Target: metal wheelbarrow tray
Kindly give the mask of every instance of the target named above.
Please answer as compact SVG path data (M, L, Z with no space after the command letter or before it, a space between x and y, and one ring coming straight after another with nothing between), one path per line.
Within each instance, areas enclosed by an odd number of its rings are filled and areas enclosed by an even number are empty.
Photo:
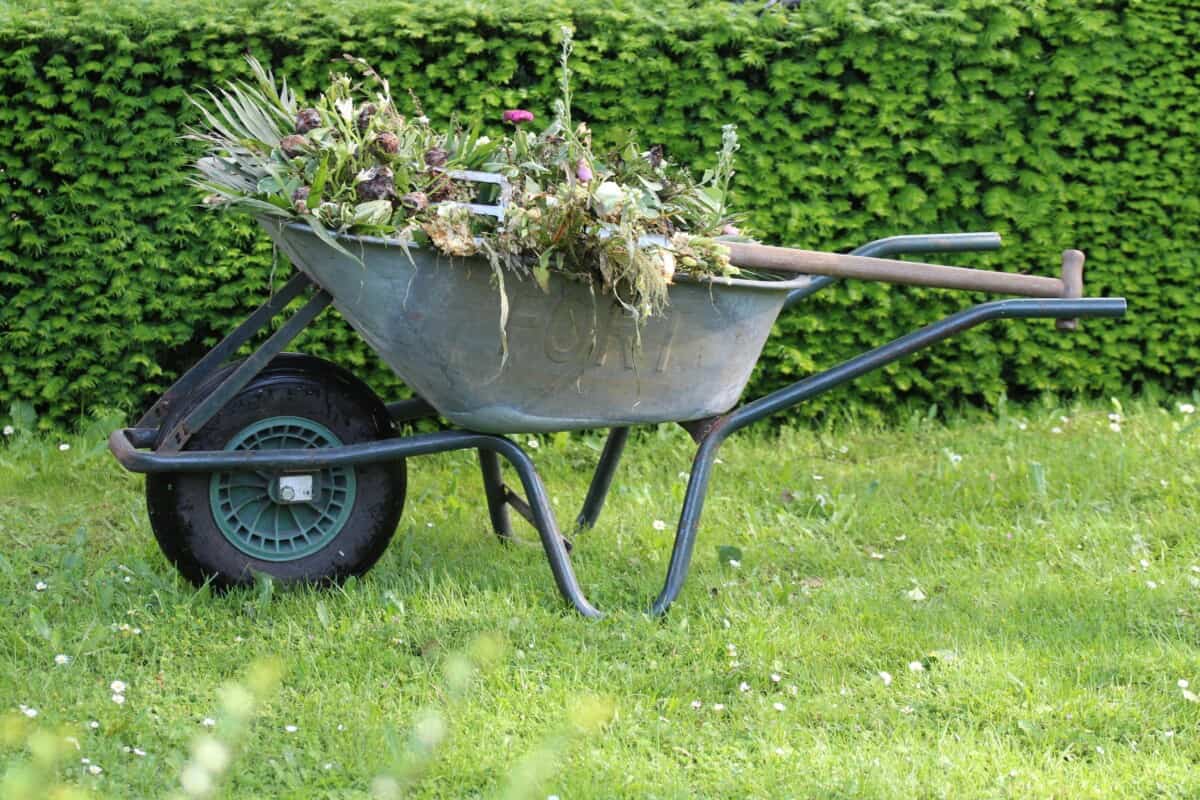
M732 243L734 264L793 272L776 280L679 280L671 289L668 311L637 329L619 304L559 275L545 293L531 281L508 280L507 356L502 345L498 290L486 261L451 259L395 242L367 237L342 237L354 260L321 243L304 227L268 224L268 231L299 273L177 381L133 427L114 431L108 445L123 467L146 474L151 525L166 556L192 581L244 586L259 571L290 581L334 581L367 571L391 540L404 503L407 458L462 449L477 449L491 524L502 540L512 536L509 512L514 510L536 528L560 593L584 616L600 616L581 590L540 476L527 452L504 434L602 427L611 429L575 527L581 531L596 524L632 425L679 421L697 443L665 583L649 610L663 614L678 595L688 571L713 463L723 441L740 428L986 321L1050 317L1069 330L1078 318L1122 316L1127 306L1123 298L1083 298L1081 252L1065 252L1062 280L883 260L900 254L996 249L1001 241L995 233L899 236L872 242L845 256ZM834 282L837 276L1035 296L981 303L735 409L751 371L779 312ZM418 396L386 405L349 372L319 359L283 353L290 341L331 303ZM293 300L308 293L311 298L245 360L229 360ZM439 432L396 435L396 425L439 415L457 427ZM514 467L522 493L503 483L500 457ZM794 274L797 263L822 275Z

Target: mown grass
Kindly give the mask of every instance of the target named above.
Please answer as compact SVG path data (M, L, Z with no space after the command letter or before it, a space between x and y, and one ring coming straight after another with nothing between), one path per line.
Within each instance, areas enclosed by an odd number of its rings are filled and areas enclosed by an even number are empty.
M721 453L688 586L667 619L651 620L641 613L661 582L690 456L690 440L671 427L647 431L632 443L600 525L576 541L575 562L586 590L610 616L590 623L565 610L528 527L517 546L499 547L490 533L473 455L453 454L411 462L408 506L391 548L370 575L339 590L284 590L265 582L252 590L217 597L181 582L157 551L145 517L140 480L116 467L95 433L60 442L17 434L0 447L0 700L0 795L46 797L52 786L103 797L161 797L214 787L214 796L327 797L1193 797L1200 794L1200 632L1200 564L1194 416L1146 402L1131 406L1040 407L944 422L919 417L891 429L856 425L740 435ZM574 518L601 440L547 436L535 452L562 520ZM127 684L119 705L110 683Z

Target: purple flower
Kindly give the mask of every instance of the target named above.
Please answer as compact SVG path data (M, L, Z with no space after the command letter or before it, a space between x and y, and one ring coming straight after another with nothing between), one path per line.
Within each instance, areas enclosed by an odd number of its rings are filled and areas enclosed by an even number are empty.
M504 111L502 115L503 121L519 125L525 122L529 122L534 119L534 115L529 111L521 109L510 109Z
M580 159L577 165L576 175L580 181L585 183L590 182L593 178L593 173L586 161L582 159Z

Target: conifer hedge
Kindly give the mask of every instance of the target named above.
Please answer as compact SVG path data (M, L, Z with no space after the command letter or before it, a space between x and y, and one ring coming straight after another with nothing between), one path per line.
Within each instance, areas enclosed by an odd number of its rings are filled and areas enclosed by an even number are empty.
M864 379L838 395L881 410L903 401L976 401L1044 392L1116 392L1151 384L1190 390L1200 358L1200 306L1194 299L1200 236L1200 174L1197 151L1200 110L1200 5L1184 0L1148 3L978 0L892 3L810 0L787 12L724 3L347 0L57 2L0 5L0 410L19 399L34 404L47 423L67 423L98 407L137 411L287 275L265 236L247 219L203 212L185 178L196 148L179 137L196 118L186 94L247 73L242 54L251 52L306 92L322 85L333 59L347 52L369 59L400 90L411 87L435 121L455 113L496 122L503 108L523 107L545 116L555 93L557 42L562 24L575 26L576 111L607 142L628 128L699 168L710 162L725 122L737 123L743 145L736 188L753 228L771 243L841 251L880 236L914 232L999 230L1007 242L1000 254L956 257L957 263L1055 275L1060 250L1075 245L1088 252L1088 290L1128 296L1132 313L1123 321L1091 321L1076 335L1057 334L1050 323L994 324ZM977 297L849 282L818 295L780 320L750 390L761 393L976 301ZM346 364L389 394L399 384L333 313L298 345Z

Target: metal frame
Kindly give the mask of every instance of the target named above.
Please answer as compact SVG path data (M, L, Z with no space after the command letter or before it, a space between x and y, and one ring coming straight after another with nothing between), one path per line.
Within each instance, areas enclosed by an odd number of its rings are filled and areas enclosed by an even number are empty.
M319 292L162 438L160 428L172 405L200 386L230 356L307 288L309 281L298 275L174 384L135 427L112 432L108 447L124 467L135 472L208 472L237 469L292 470L375 463L463 449L477 449L492 528L503 541L513 536L508 510L515 510L537 530L559 592L586 618L602 615L586 598L573 571L569 555L570 543L562 537L543 483L529 455L508 437L457 430L415 434L374 442L318 450L232 451L181 451L185 443L331 302L327 293ZM680 422L698 442L663 587L649 609L651 614L664 614L678 596L687 576L714 462L723 441L740 429L897 360L981 324L999 319L1120 317L1126 310L1126 301L1121 298L999 300L976 305L711 419ZM997 234L987 233L928 236L900 236L874 241L854 251L854 255L878 256L911 253L996 249L1001 242ZM595 526L630 434L629 427L611 428L574 528L579 532ZM388 411L397 424L435 416L437 412L424 400L417 398L387 405ZM785 308L836 281L822 276L788 295ZM524 493L524 498L504 483L501 457L515 470Z

